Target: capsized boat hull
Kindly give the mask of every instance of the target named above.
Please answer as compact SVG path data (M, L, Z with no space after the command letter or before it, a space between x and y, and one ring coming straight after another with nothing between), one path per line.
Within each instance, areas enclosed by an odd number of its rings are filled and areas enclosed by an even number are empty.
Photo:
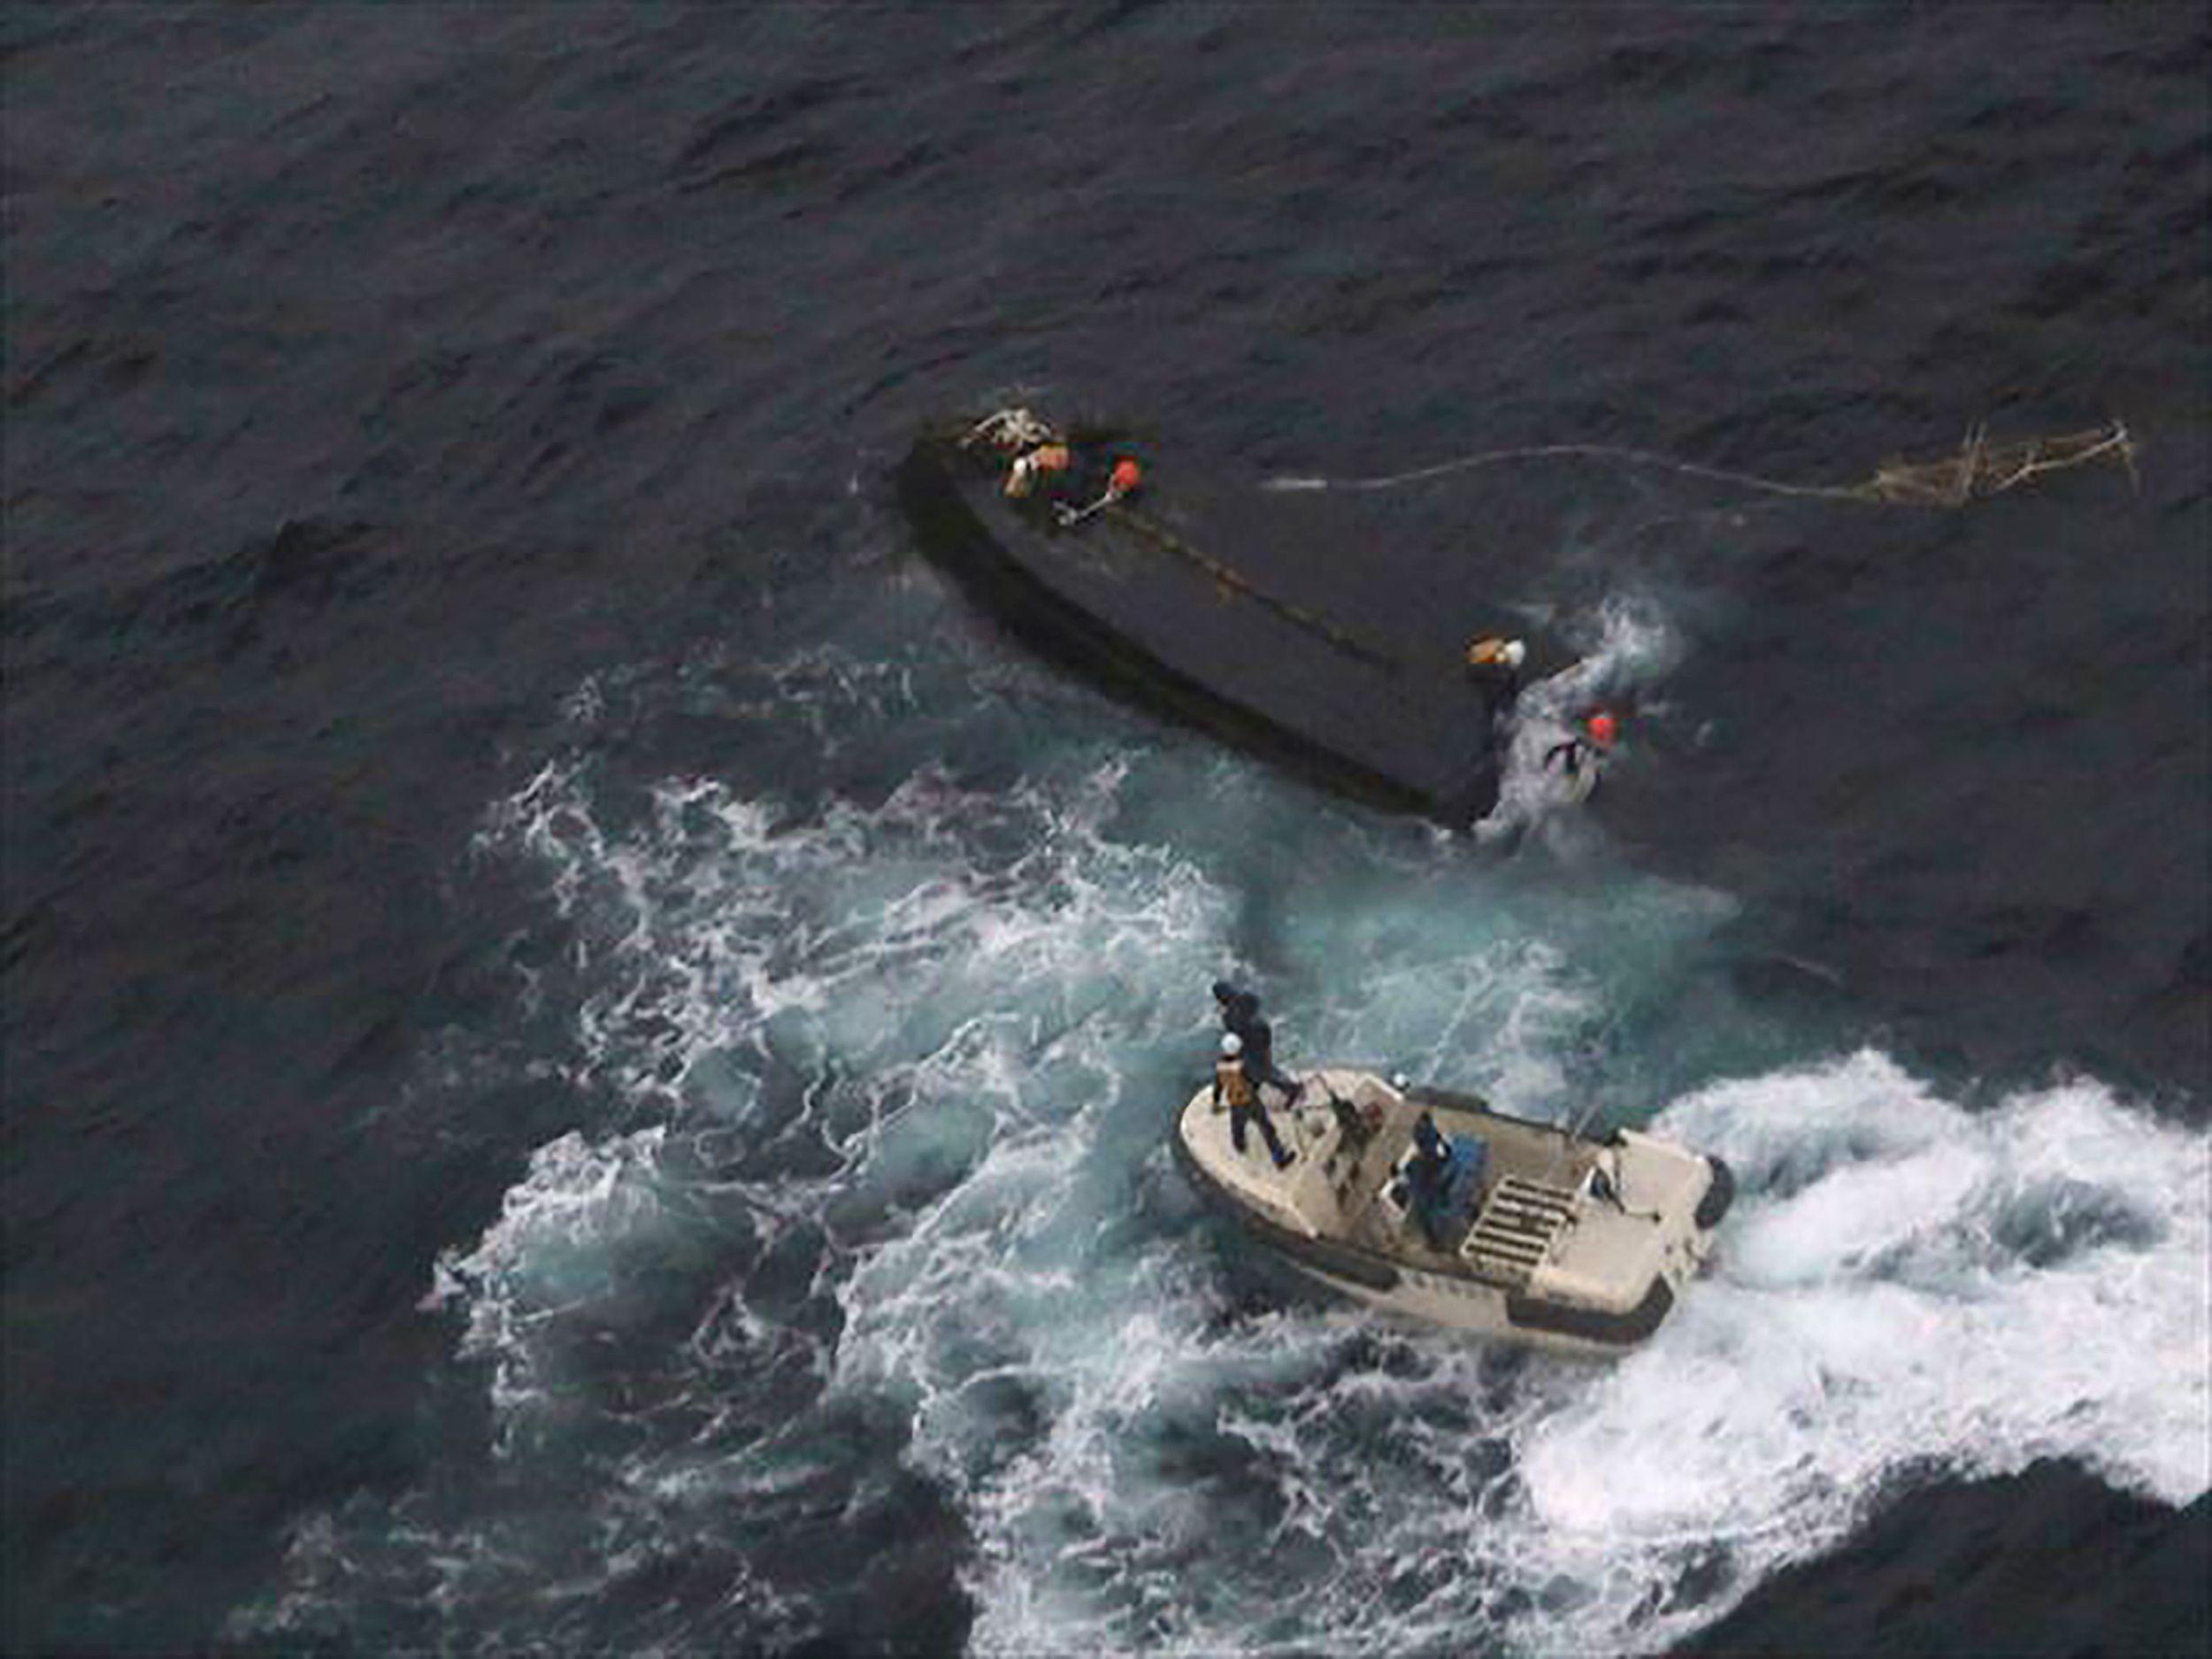
M1142 451L1145 482L1135 493L1065 526L1043 502L1007 498L1007 458L964 423L920 438L899 469L899 493L924 553L956 580L978 605L1039 653L1125 698L1199 727L1338 790L1378 805L1463 823L1490 810L1499 788L1501 684L1469 675L1463 655L1475 633L1526 631L1465 563L1452 592L1438 592L1432 567L1416 572L1412 548L1354 537L1316 497L1268 495L1248 481L1234 486L1194 465ZM1066 435L1077 451L1093 458L1141 452L1111 430L1073 428ZM1567 659L1539 641L1531 677Z
M1274 1122L1298 1155L1290 1170L1278 1172L1250 1135L1251 1150L1239 1154L1208 1088L1191 1097L1171 1140L1186 1179L1271 1258L1315 1285L1407 1320L1585 1356L1619 1354L1648 1339L1663 1324L1710 1252L1713 1233L1733 1197L1725 1164L1631 1131L1598 1141L1494 1111L1474 1096L1399 1088L1368 1072L1329 1068L1306 1079L1296 1108L1276 1107ZM1447 1225L1441 1247L1391 1194L1417 1118L1425 1110L1447 1138L1480 1143L1482 1169L1462 1225ZM1361 1146L1346 1126L1347 1109L1371 1125Z

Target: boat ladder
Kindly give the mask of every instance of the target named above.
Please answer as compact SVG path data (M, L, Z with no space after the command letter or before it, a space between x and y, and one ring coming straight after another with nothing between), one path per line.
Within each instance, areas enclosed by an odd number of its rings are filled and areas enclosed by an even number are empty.
M1578 1204L1574 1194L1567 1189L1509 1174L1500 1180L1461 1248L1462 1256L1482 1279L1516 1288L1523 1286L1572 1222Z

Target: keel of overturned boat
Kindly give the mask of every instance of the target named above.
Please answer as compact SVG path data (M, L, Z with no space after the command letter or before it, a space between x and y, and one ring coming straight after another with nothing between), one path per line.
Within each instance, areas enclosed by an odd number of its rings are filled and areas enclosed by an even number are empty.
M1498 795L1501 720L1523 670L1518 640L1509 662L1485 659L1469 643L1517 631L1469 559L1444 588L1420 548L1356 536L1310 499L1269 495L1110 426L1054 423L1026 409L1006 409L924 434L901 465L898 491L923 553L957 580L979 607L1038 653L1123 698L1184 721L1332 787L1377 805L1464 824L1489 810ZM1567 659L1540 643L1531 678Z

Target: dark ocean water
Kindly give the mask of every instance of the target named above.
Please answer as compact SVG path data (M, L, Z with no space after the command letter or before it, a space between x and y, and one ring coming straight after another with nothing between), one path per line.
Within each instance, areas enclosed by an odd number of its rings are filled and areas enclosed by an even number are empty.
M5 17L5 1644L12 1652L333 1649L1600 1652L1676 1647L1709 1629L1816 1647L2201 1647L2208 1445L2206 1104L2212 1095L2210 19L2199 4L2123 8L1179 9L16 8ZM1058 679L1000 639L915 555L889 474L921 423L1011 392L1135 420L1252 472L1374 474L1516 444L1617 443L1786 480L1849 482L1890 455L2126 419L2141 476L2085 470L1957 513L1755 501L1652 469L1532 463L1373 498L1375 534L1423 538L1586 647L1635 707L1629 748L1592 813L1541 824L1512 856L1342 804ZM1607 1371L1556 1367L1251 1295L1159 1154L1164 1117L1206 1041L1205 982L1232 969L1265 987L1291 1057L1371 1053L1563 1118L1587 1101L1722 1150L1746 1178L1726 1257L1652 1348Z

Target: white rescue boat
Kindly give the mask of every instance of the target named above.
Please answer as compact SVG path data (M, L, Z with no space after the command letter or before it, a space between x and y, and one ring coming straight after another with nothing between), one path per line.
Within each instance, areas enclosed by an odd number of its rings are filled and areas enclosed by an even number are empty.
M1479 1096L1407 1087L1363 1071L1329 1068L1305 1076L1294 1100L1267 1088L1272 1122L1293 1157L1278 1169L1259 1133L1248 1132L1244 1152L1233 1144L1230 1113L1203 1087L1183 1108L1172 1140L1178 1161L1195 1189L1237 1220L1258 1244L1305 1278L1389 1312L1423 1322L1584 1355L1620 1353L1652 1336L1711 1252L1714 1231L1732 1200L1733 1181L1724 1164L1636 1130L1617 1130L1601 1139L1494 1111Z

